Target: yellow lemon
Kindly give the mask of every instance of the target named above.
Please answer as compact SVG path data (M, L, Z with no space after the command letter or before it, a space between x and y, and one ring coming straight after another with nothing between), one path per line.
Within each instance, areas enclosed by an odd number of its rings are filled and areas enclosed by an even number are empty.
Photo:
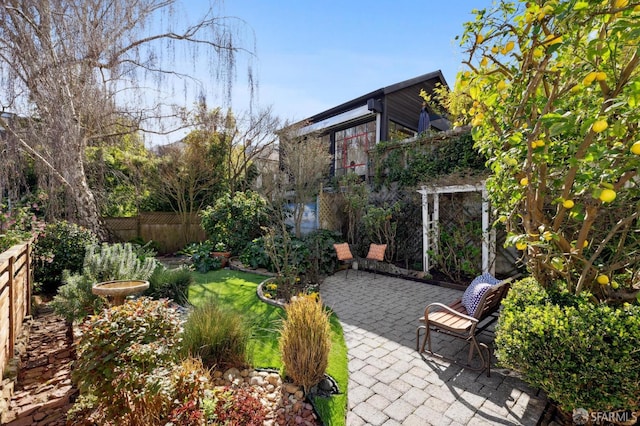
M537 16L538 21L542 21L546 16L552 12L553 12L553 7L550 5L545 5L540 11Z
M556 44L562 43L563 39L563 37L561 36L557 36L553 34L549 34L545 39L543 43L546 46L550 46Z
M480 63L481 66L485 67L488 63L488 59L485 57L483 57Z
M503 79L497 84L497 89L501 91L505 89L506 89L507 86Z
M563 204L562 202L564 208L569 209L573 208L575 204L573 200L569 199L565 200L564 199Z
M517 250L523 251L524 250L527 248L527 244L525 242L517 241L515 245Z
M605 285L609 283L609 278L605 275L599 275L597 278L597 282L602 285Z
M608 124L606 120L602 119L595 121L592 126L592 130L596 133L600 133L607 129L608 128Z
M633 154L640 155L640 141L637 141L632 145L630 150Z
M476 43L479 44L483 42L484 40L484 36L481 34L477 34L476 39Z
M506 54L507 53L510 52L515 47L515 43L513 41L509 41L505 46L504 50Z
M527 177L524 177L520 179L519 183L523 186L527 186L529 182Z
M596 72L590 72L585 76L583 80L583 84L586 86L590 85L596 78L597 74Z
M640 12L640 5L636 6L635 6L633 10L635 12Z
M583 248L587 248L589 244L589 243L586 239L583 243Z
M596 79L598 81L602 81L606 80L606 73L602 72L596 72L595 80Z
M499 50L498 46L493 46L491 50L491 51L493 54L497 54L499 51Z
M616 192L615 191L611 189L606 188L601 191L599 198L602 202L609 203L615 200L616 196Z

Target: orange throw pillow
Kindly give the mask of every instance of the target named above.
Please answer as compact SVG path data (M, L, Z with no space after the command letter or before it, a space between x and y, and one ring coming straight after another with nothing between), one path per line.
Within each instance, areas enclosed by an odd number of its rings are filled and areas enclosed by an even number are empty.
M367 259L382 261L384 260L384 255L386 250L387 244L371 244L370 247L367 257Z
M335 248L338 259L339 260L343 261L344 260L349 260L353 259L353 257L349 247L349 243L343 243L341 244L334 244L334 248Z

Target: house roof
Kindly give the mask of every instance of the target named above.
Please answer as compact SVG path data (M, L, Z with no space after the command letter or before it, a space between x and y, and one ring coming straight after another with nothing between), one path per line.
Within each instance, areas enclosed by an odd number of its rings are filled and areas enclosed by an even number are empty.
M417 127L418 118L418 114L421 108L422 100L419 96L420 89L424 89L428 93L432 93L435 86L439 84L448 87L441 70L432 72L403 81L378 89L353 99L327 110L310 117L302 121L311 124L320 122L329 118L361 106L366 105L369 100L386 102L388 108L386 112L391 119L395 119L400 121L400 123L408 127Z

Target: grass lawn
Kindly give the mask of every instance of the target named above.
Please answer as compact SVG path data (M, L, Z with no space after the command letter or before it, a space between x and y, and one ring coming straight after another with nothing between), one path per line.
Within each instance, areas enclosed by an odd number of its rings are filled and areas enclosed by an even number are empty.
M248 348L250 361L254 367L282 369L278 343L280 322L285 314L284 309L262 302L256 295L258 284L268 278L260 275L223 269L202 274L194 272L195 283L189 288L189 299L195 306L213 296L221 304L232 307L246 316L253 329L253 338ZM344 340L342 328L335 314L330 317L332 333L332 345L329 358L327 372L337 383L341 393L330 398L315 398L314 404L324 424L331 425L344 425L346 416L348 373L347 349Z

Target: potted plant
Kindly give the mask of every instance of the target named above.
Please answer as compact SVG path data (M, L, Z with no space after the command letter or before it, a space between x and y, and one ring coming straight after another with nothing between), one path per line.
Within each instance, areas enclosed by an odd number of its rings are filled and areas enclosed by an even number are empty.
M219 258L221 262L221 267L225 267L228 263L231 253L228 248L226 244L222 242L217 242L214 246L214 248L211 254L213 258Z

